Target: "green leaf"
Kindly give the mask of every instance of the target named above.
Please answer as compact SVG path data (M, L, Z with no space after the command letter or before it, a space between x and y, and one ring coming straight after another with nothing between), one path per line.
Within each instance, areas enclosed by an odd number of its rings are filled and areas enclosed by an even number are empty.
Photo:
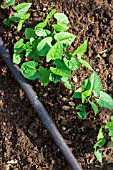
M71 84L72 83L67 80L70 78L66 77L62 77L61 80L62 81L64 82L64 86L68 88L69 89L74 90L74 86Z
M32 49L31 44L30 46L30 42L26 42L26 44L24 44L23 49L25 50Z
M49 62L50 60L61 59L62 59L63 53L63 44L59 42L57 42L57 44L56 42L54 46L52 46L52 47L47 54L47 56L46 61Z
M52 37L51 39L51 37L47 37L43 39L42 39L37 46L37 48L39 56L46 56L48 52L51 48Z
M3 23L7 26L14 26L14 23L9 19L4 19Z
M20 18L28 11L31 6L32 3L24 3L26 2L19 4L18 5L14 7L14 11L15 10L18 12L14 14L16 15L15 16Z
M113 116L110 117L111 121L113 121Z
M97 105L93 102L92 102L89 100L88 100L91 105L95 115L98 113L98 109Z
M51 34L51 32L49 30L41 28L37 28L35 31L35 33L38 37L39 36L45 37Z
M49 79L49 80L55 82L53 83L58 83L60 80L61 76L51 73L50 72Z
M113 109L113 99L110 97L112 96L110 96L106 93L102 91L100 91L100 98L95 100L98 102L97 103L101 106L105 108Z
M30 17L30 13L26 13L28 14L23 15L21 19L25 21L27 19Z
M83 119L85 119L87 115L86 112L85 106L81 104L80 103L77 107L76 105L76 110L80 110L81 111L77 111L78 116Z
M73 57L69 60L68 60L65 58L63 58L63 60L66 66L71 70L78 70L80 68L80 64L79 64L78 60Z
M64 63L64 62L59 59L55 59L57 60L54 60L53 64L57 66L56 67L63 69L68 69Z
M111 141L113 142L113 137L111 137Z
M22 28L22 26L24 22L24 20L20 20L17 26L17 30L20 31Z
M21 38L21 39L17 41L14 45L14 51L17 55L18 52L18 54L23 51L24 42L23 44L24 40L24 39Z
M67 31L69 28L69 26L64 24L63 25L61 24L54 24L53 27L54 25L54 30L57 32Z
M17 30L20 31L22 28L22 26L26 19L28 19L30 16L30 14L28 13L23 16L21 18L17 26ZM17 18L17 17L16 16L16 18Z
M56 33L54 37L57 41L59 41L64 44L66 44L70 46L76 37L76 36L70 33L66 32L59 32L61 33Z
M71 77L71 71L67 68L56 68L50 67L51 72L52 72L57 75L64 77Z
M55 13L56 13L56 10L54 9L50 12L49 13L46 18L45 21L48 22L48 19L52 18Z
M21 71L24 77L28 79L33 80L37 79L39 76L39 75L36 68L38 65L38 63L34 61L30 61L23 63L21 67Z
M26 58L28 56L39 62L40 60L40 58L39 58L37 50L31 49L29 51L25 50L27 51Z
M40 28L44 28L46 25L45 21L43 22L41 22L36 25L34 30L36 30Z
M106 124L105 128L112 130L113 130L113 122L108 122L110 123Z
M95 71L89 78L89 79L91 83L91 89L94 93L94 96L98 96L100 93L101 87L102 89L102 84L100 80L100 79L96 73Z
M46 25L47 23L45 21L40 23L39 23L36 25L34 30L36 35L38 36L42 36L45 37L49 35L50 34L52 33L48 30L47 29L43 29Z
M91 91L85 91L83 92L82 93L82 103L85 103L86 98L91 95Z
M61 13L55 13L54 18L57 19L57 23L59 23L67 25L69 22L68 18L65 14Z
M82 93L80 92L74 92L74 95L73 93L72 98L82 98Z
M82 59L77 60L84 66L91 70L93 70L89 63L86 61Z
M98 146L99 148L103 147L106 141L105 138L100 139L99 142L98 140L94 146L95 150Z
M100 127L99 132L97 138L98 141L103 138L104 138L104 136L103 127L101 125L101 129Z
M24 17L23 15L19 21L18 26L17 24L17 29L19 32L22 28L22 26L26 19L28 19L30 16L29 12L28 14L25 14ZM16 20L18 20L18 17L14 17L12 18L11 16L11 19Z
M12 16L8 18L12 21L20 21L20 18L18 17Z
M68 81L69 77L61 77L61 81L66 82Z
M33 29L31 28L26 28L25 31L25 35L27 39L31 39L29 38L33 37L35 38L36 35Z
M50 34L51 34L51 31L47 30L49 29L44 29L44 35L43 36L45 37L49 35L52 37Z
M57 24L54 24L54 30L57 31L67 31L68 27L69 29L68 25L69 21L66 15L62 13L56 13L54 16L56 20L57 18Z
M13 5L15 2L15 0L4 0L4 3L5 1L8 5L9 6Z
M77 55L79 60L80 58L81 60L82 55L83 56L87 49L88 44L88 40L85 40L83 44L78 47L73 53L72 55L74 56Z
M25 56L28 57L29 57L32 51L31 47L30 49L29 47L27 50L26 48L26 52Z
M34 49L37 49L37 47L39 43L40 41L41 43L42 38L34 39L33 37L31 38L30 39L30 43Z
M67 80L64 84L64 86L71 90L74 90L74 86L68 81Z
M45 87L46 86L49 84L50 80L49 81L50 70L47 70L41 66L40 66L38 70L39 76L39 78Z
M1 10L2 9L5 9L6 7L2 5L0 5Z
M65 56L69 58L72 58L73 57L71 53L69 51L65 51L67 52L62 55Z
M32 45L31 47L30 42L27 42L23 47L24 50L26 50L26 54L25 55L26 57L30 56L30 54L32 51Z
M62 76L62 80L61 78L62 81L67 81L70 76L71 78L71 72L66 66L63 61L59 60L61 59L57 59L52 63L55 64L57 68L53 68L53 72L52 70L53 74L55 71L55 74Z
M113 137L113 130L109 130L109 136Z
M99 162L102 163L102 154L99 149L96 151L94 151L94 154Z
M18 64L20 63L23 57L23 54L15 54L14 52L13 57L13 63Z
M81 89L87 91L91 90L91 83L88 77L83 83L81 87Z

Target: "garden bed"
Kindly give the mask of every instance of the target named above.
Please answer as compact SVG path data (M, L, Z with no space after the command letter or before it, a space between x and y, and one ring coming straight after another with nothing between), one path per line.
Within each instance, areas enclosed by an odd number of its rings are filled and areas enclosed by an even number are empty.
M0 60L0 69L2 74L0 88L1 96L0 102L1 106L2 136L2 169L20 169L43 169L54 170L61 169L68 170L69 168L67 164L51 138L31 107L30 103L27 100L22 91L18 86L13 77L10 73L3 61ZM38 21L42 21L46 17L48 9L52 9L54 8L59 12L64 12L68 17L70 21L69 32L77 36L75 41L72 46L72 51L86 39L88 38L89 42L87 53L84 55L84 59L89 62L92 67L98 74L101 79L103 86L103 90L104 90L113 97L113 63L112 40L112 15L113 11L111 1L100 1L96 0L92 2L87 0L85 1L79 1L57 2L50 1L46 2L40 1L38 4L37 1L32 1L33 5L30 9L31 16L28 23L34 27ZM111 110L99 108L99 113L96 117L89 109L87 118L84 120L79 119L74 108L70 103L72 100L71 96L73 91L67 89L60 83L55 85L51 83L46 87L41 86L41 82L35 81L35 84L31 83L37 94L40 100L43 104L52 118L54 122L74 154L80 164L82 165L83 169L110 169L113 165L113 148L109 148L107 144L103 150L103 163L100 165L93 155L93 146L96 141L98 131L102 123L108 123L111 114L113 114ZM13 54L13 44L22 36L22 32L16 32L14 28L10 28L2 33L4 41L11 54ZM81 85L84 79L90 75L90 71L86 69L82 66L79 71L76 72L77 82L74 86L77 88ZM3 19L5 18L7 14L1 11ZM16 161L16 164L12 163L6 163L11 160ZM68 106L67 108L63 106Z

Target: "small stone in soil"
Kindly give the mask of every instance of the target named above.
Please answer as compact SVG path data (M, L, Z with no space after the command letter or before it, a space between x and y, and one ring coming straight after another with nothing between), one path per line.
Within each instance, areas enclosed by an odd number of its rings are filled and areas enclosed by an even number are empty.
M44 97L47 97L48 95L47 91L46 93L43 94Z
M69 90L68 95L72 95L73 91L71 90Z
M75 103L73 102L69 102L70 107L71 106L75 106Z
M62 109L67 111L68 110L71 108L68 106L62 106Z
M54 103L49 102L48 103L52 108L53 104Z
M64 132L66 129L66 127L63 126L62 129Z
M74 83L75 82L77 82L77 77L75 75L73 78Z
M67 99L68 98L64 97L62 99L63 102L67 101Z

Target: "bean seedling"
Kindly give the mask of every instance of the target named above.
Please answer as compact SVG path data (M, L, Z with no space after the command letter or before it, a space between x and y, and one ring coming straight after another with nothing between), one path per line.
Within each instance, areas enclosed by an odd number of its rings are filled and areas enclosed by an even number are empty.
M110 117L111 121L106 124L107 125L102 125L100 129L97 137L97 141L95 145L94 144L94 149L95 149L94 153L99 162L102 163L102 154L100 149L104 146L106 142L105 135L105 130L107 129L108 136L109 136L111 141L113 142L113 116Z
M18 22L17 29L19 32L22 28L22 26L26 20L30 17L30 13L27 13L26 15L26 13L31 6L31 3L24 3L26 2L19 4L12 9L15 11L16 11L12 17L11 15L8 19L4 19L4 24L7 26L15 26L15 24L13 23ZM8 6L13 5L15 2L15 0L4 0L7 4L8 2Z

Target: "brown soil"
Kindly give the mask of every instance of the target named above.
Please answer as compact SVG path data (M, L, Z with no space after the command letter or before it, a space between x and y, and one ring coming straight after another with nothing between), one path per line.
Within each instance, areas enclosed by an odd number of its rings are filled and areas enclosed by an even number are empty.
M0 69L1 73L0 82L0 101L1 139L1 170L69 170L68 165L51 138L47 131L38 118L35 112L27 99L3 61L0 59ZM68 17L70 21L70 29L69 31L77 36L76 40L73 44L71 50L75 49L80 44L87 38L89 39L89 44L87 52L83 58L86 59L98 74L103 84L103 90L104 90L113 97L113 50L112 46L113 40L113 7L112 0L76 0L60 1L54 0L44 1L28 0L33 4L30 10L31 14L31 18L29 21L30 25L34 25L39 21L43 21L47 13L48 9L55 9L60 12L64 12ZM109 148L106 143L105 148L102 148L103 156L103 163L99 164L95 158L93 152L93 146L96 141L96 137L101 124L108 122L111 114L113 114L112 110L99 108L99 114L96 116L93 115L91 110L88 110L88 117L84 120L79 119L73 107L68 104L72 101L71 96L72 92L63 87L60 83L56 85L52 84L48 85L45 89L41 84L36 82L37 84L33 86L39 97L62 135L71 149L83 169L98 170L113 170L113 148ZM13 54L13 43L20 37L22 37L22 33L17 33L14 28L8 30L0 27L0 32L3 36L4 41L11 54ZM81 69L72 75L77 76L77 83L74 88L78 88L85 78L89 76L91 72L81 66ZM1 9L0 14L0 21L7 17L7 12L12 12L7 10L5 14ZM71 108L67 111L63 110L63 106L68 106ZM101 54L102 50L107 50L107 51ZM107 138L107 144L110 141Z

